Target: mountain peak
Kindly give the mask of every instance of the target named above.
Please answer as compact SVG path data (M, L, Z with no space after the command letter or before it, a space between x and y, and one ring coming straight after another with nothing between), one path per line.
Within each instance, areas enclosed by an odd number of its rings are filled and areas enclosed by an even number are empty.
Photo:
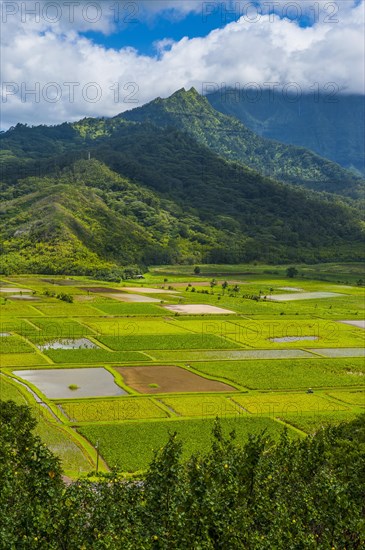
M188 112L190 113L206 111L212 112L214 111L206 97L200 95L194 87L192 87L188 90L181 88L168 97L159 101L159 105L163 107L166 111L181 112Z
M187 90L183 87L172 94L170 97L179 96L190 96L201 97L195 87L192 87L188 90Z

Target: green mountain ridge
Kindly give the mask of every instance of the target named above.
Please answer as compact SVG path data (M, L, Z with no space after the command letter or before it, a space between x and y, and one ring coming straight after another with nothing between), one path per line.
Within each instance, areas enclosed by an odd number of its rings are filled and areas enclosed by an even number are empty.
M362 194L364 181L338 165L302 147L287 145L261 137L245 126L236 118L223 114L212 107L207 98L200 95L193 87L190 91L179 90L167 99L158 98L143 106L121 114L118 118L129 121L150 123L165 128L170 126L188 132L200 143L208 147L226 159L240 162L262 174L286 183L303 185L314 190L332 192L356 197Z
M362 260L364 256L364 226L360 209L355 201L279 182L261 175L241 163L223 158L184 129L180 131L172 125L165 127L149 122L132 122L117 117L113 119L85 119L76 123L50 127L30 127L19 125L0 136L1 152L0 213L1 271L5 273L22 272L92 274L134 264L144 265L180 263L232 263L262 261L270 263ZM181 110L190 109L196 121L190 97L199 104L201 97L194 92L177 94L183 97Z

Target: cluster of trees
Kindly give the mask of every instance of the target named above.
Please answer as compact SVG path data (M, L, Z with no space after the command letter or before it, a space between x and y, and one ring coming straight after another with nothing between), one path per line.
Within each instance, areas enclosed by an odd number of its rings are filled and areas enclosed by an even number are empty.
M73 548L86 549L136 550L205 549L255 550L290 549L362 549L365 544L364 498L365 494L365 415L350 423L322 430L312 437L291 440L285 432L276 444L266 435L252 436L243 444L236 441L233 433L225 437L218 420L213 431L211 450L204 455L196 455L184 462L181 457L182 445L173 433L165 446L157 454L145 475L130 480L122 479L115 471L103 479L81 480L67 486L63 485L59 462L32 432L35 423L26 407L0 401L0 509L0 548L28 549L41 548L60 550Z

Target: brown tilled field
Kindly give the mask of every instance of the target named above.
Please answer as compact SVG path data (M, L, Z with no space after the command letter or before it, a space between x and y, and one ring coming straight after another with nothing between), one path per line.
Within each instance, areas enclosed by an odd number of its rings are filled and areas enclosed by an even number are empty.
M140 393L149 394L188 392L225 392L236 391L235 388L221 382L207 379L185 369L175 366L168 366L164 365L162 366L116 367L115 370L123 376L124 383Z

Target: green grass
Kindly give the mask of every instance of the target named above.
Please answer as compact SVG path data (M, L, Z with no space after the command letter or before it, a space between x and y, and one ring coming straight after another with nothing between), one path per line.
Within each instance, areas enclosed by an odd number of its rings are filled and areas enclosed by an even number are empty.
M0 354L21 353L30 353L34 352L34 348L31 346L24 340L18 336L10 336L6 337L0 337Z
M30 317L41 316L41 313L35 307L20 301L14 301L8 300L5 304L3 299L0 304L1 312L1 318L8 317ZM36 302L33 304L38 305L38 303Z
M0 400L5 401L13 400L16 404L21 405L27 405L27 401L21 392L11 383L2 375L0 375Z
M140 318L137 320L133 320L126 318L105 319L101 318L83 318L82 322L100 335L107 336L120 336L122 337L136 335L163 334L182 334L187 332L184 328L175 324L169 323L159 319L144 318Z
M48 304L44 304L36 305L36 308L47 317L51 318L59 316L68 317L82 317L89 316L98 315L98 310L86 304L79 303L67 304L69 303L58 302L60 303ZM67 293L67 288L63 291Z
M335 411L333 412L316 412L308 414L291 414L279 415L281 420L309 434L313 434L323 428L333 425L337 425L343 422L349 422L355 419L357 415L354 411Z
M316 359L270 360L254 360L207 363L194 363L193 367L198 371L208 375L221 377L247 388L268 390L273 389L287 389L325 387L360 386L364 384L365 365L363 358L345 359L329 359L320 358Z
M129 420L160 418L164 418L168 416L166 412L156 405L152 399L146 398L132 398L124 397L117 400L91 400L79 402L62 402L60 405L72 422L115 422Z
M184 445L183 457L188 458L192 453L205 451L211 446L211 433L215 419L207 419L203 420L193 419L191 420L176 420L148 422L134 422L117 424L84 426L79 428L80 433L89 439L94 446L99 441L101 454L107 462L110 467L116 466L123 471L132 472L146 468L153 458L154 450L158 450L167 442L169 433L177 432ZM236 431L238 441L245 441L250 433L261 433L266 429L269 434L276 438L282 432L283 426L269 418L251 418L247 416L221 419L224 432L227 436L232 430Z
M18 318L10 319L5 319L5 320L1 318L2 311L0 305L0 332L15 332L23 336L32 335L37 334L37 329L24 319L16 319Z
M314 319L308 320L286 320L276 319L274 320L261 320L257 321L241 320L237 320L233 322L220 323L212 324L210 328L212 332L216 328L216 334L220 334L231 341L242 343L253 348L285 349L296 348L347 347L362 347L364 344L364 330L339 323L331 321ZM299 337L307 337L305 336L318 338L313 340L274 342L270 339L276 338Z
M5 367L20 367L24 366L28 367L33 366L44 365L48 364L44 357L37 353L30 353L22 354L13 353L9 354L0 354L0 368Z
M288 393L286 394L272 393L249 395L236 395L231 398L247 411L252 414L267 415L275 415L289 413L293 413L298 414L308 412L321 412L328 411L347 410L347 407L342 404L329 400L324 397L314 394L308 394L304 393Z
M87 364L92 363L113 363L134 362L149 361L150 359L146 356L137 352L112 352L102 349L79 349L75 350L48 350L43 353L51 358L56 363L70 363L79 364L83 363Z
M216 417L223 418L221 417L232 416L243 414L243 411L228 398L218 395L200 395L196 396L187 396L165 397L160 400L180 416Z
M286 273L287 265L273 265L245 263L247 264L220 264L200 265L201 272L198 278L202 280L208 280L213 276L241 277L244 279L250 279L258 277L269 279L274 275L278 278L284 278ZM305 264L300 264L297 266L300 272L304 276L308 276L312 279L325 276L330 278L330 280L344 282L349 280L354 282L362 276L364 267L362 263L358 262L353 262L339 263L334 262L313 265ZM197 280L197 276L193 274L193 267L189 265L175 265L171 266L160 266L151 268L150 272L146 276L146 280L163 282L164 278L168 277L169 282L183 278L185 281L186 275Z
M94 304L95 308L106 314L110 315L123 316L145 316L149 315L153 316L160 315L166 315L166 311L158 306L150 303L114 303L110 302L100 303L99 302Z
M43 318L39 318L34 321L34 324L40 329L34 338L44 340L54 338L76 338L85 336L90 334L91 332L87 327L82 325L76 321L71 319Z
M246 349L222 350L208 350L192 351L188 350L184 351L177 351L165 350L161 351L155 350L152 353L155 359L158 360L168 362L177 362L182 361L186 362L205 361L221 361L230 360L234 361L238 360L261 359L276 359L279 357L273 355L278 352L284 357L289 358L312 357L308 352L296 349L288 350L255 350L244 348Z
M333 397L337 399L342 402L354 405L365 406L365 390L356 390L352 391L334 391L326 393L331 397Z
M157 349L168 350L191 349L228 349L240 347L237 344L229 342L216 336L209 335L195 334L188 333L186 334L162 335L158 334L154 335L137 335L121 337L106 336L98 338L102 343L115 350L153 350Z

